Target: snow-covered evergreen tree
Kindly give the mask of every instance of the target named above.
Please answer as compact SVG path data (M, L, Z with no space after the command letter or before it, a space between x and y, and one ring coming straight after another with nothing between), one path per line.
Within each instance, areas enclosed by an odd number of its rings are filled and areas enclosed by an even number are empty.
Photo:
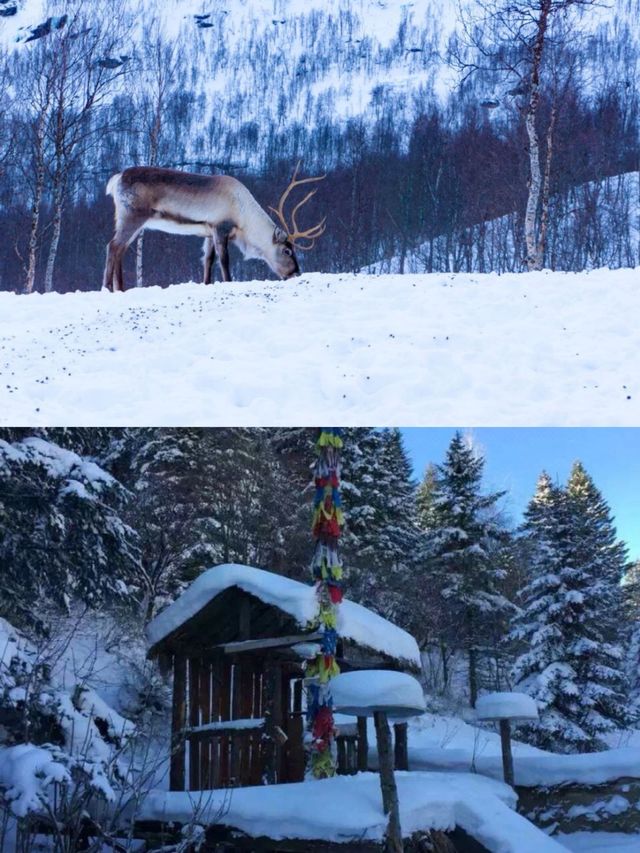
M348 596L395 620L405 623L407 612L406 596L416 594L408 588L416 549L418 533L415 517L415 484L412 478L412 469L398 429L380 430L369 428L350 428L345 430L344 441L342 491L346 522L342 551L347 571L346 588Z
M66 608L72 600L79 599L94 608L110 598L124 598L127 594L127 584L136 573L138 559L137 538L133 529L123 522L121 514L128 497L126 491L118 481L94 462L43 438L33 436L10 442L0 438L0 612L19 623L39 623L48 605Z
M522 642L524 649L513 666L517 686L537 699L541 721L526 728L530 735L540 745L559 751L588 751L604 747L605 733L632 722L625 696L626 689L622 649L615 641L617 624L622 616L620 584L625 565L625 549L617 540L607 505L581 464L576 462L565 490L555 486L547 473L542 474L526 513L523 533L531 547L530 576L521 594L523 608L514 621L512 636Z
M423 584L433 584L440 594L447 627L448 639L466 650L469 656L469 686L471 705L475 704L478 692L478 647L484 645L485 630L489 622L505 615L512 607L500 590L505 573L495 558L505 542L505 532L496 506L503 493L483 493L482 482L484 459L460 432L456 432L448 448L444 463L437 466L435 481L430 487L432 496L428 531L434 556L426 563Z
M129 485L137 497L131 508L131 522L140 533L142 552L140 582L143 610L147 618L168 597L206 568L217 563L240 562L278 571L295 570L286 561L291 519L296 517L296 492L269 442L269 436L263 430L185 428L177 429L130 430L120 451L121 460L112 462L119 471L125 458L129 472Z

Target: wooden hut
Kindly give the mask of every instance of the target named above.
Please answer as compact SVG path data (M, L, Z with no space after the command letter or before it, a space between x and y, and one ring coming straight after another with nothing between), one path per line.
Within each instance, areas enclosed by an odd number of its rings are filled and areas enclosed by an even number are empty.
M206 571L172 604L148 625L149 655L173 671L172 740L170 772L170 790L208 790L218 788L301 781L305 770L303 662L315 653L320 636L316 627L318 605L314 587L249 566L221 565ZM384 618L347 599L339 608L337 659L342 671L381 668L417 673L420 669L419 651L414 638ZM345 728L338 738L338 770L343 774L367 768L366 719ZM403 731L399 730L397 755L400 766L404 760Z

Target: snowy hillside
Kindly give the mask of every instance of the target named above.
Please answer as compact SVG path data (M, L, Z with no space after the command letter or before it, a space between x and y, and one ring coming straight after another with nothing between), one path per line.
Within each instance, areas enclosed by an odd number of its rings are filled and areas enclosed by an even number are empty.
M193 283L162 289L153 287L115 295L103 292L22 296L0 292L0 419L6 424L142 425L155 424L251 425L317 423L330 417L341 423L510 425L633 425L640 419L640 400L636 364L640 339L637 325L628 321L640 311L638 270L599 270L581 274L547 272L504 276L456 275L359 276L310 274L285 283L253 282L206 287Z
M159 33L179 48L181 87L194 95L193 133L189 134L187 155L197 157L211 144L204 131L213 120L219 136L213 157L224 158L231 148L236 158L258 164L264 153L261 146L238 142L254 125L275 135L295 126L310 130L325 123L361 117L371 126L392 106L394 130L406 143L413 119L431 102L451 103L455 111L463 99L499 98L510 88L507 80L496 86L489 81L466 84L464 96L458 89L458 78L446 58L448 41L459 26L459 0L415 0L406 3L393 0L204 0L126 0L129 15L122 47L127 54L142 50L143 39L152 33L156 20ZM579 16L578 28L590 38L580 74L595 94L614 77L635 75L626 47L639 41L635 22L640 11L640 0L618 0L614 6L597 7ZM14 0L16 14L0 19L0 43L25 52L37 31L52 14L61 16L69 7L63 0ZM602 61L606 56L607 76L602 76ZM505 118L498 109L494 116L499 121Z

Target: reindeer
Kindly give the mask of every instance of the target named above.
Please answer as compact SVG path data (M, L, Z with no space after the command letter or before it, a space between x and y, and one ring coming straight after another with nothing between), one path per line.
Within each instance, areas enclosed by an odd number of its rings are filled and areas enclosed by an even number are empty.
M301 207L315 194L317 188L310 190L294 207L291 213L291 226L287 223L284 207L293 188L321 180L326 176L298 179L299 161L288 186L283 193L276 208L269 208L277 217L280 224L276 225L243 184L232 176L195 174L157 167L132 167L112 176L107 183L106 192L113 197L115 208L115 233L108 245L103 288L124 291L122 260L128 247L143 229L204 237L204 283L209 285L216 252L223 280L231 281L228 247L230 242L234 242L246 258L260 258L282 279L288 279L300 273L295 250L308 251L325 231L326 217L310 228L302 231L297 224L296 216Z

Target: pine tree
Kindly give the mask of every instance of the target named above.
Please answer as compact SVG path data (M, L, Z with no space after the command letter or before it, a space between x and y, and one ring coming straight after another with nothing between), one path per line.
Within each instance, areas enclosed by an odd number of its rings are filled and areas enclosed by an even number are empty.
M525 646L514 666L514 677L519 687L537 699L540 711L540 721L526 729L539 745L559 751L593 750L604 746L603 734L631 721L624 699L625 684L621 649L615 642L615 621L621 618L619 583L625 564L624 548L617 542L608 507L579 462L574 466L566 490L555 486L547 474L541 475L533 498L526 512L523 533L531 548L530 576L520 595L525 605L514 623L512 636Z
M466 650L469 656L469 681L470 701L474 706L478 693L478 648L490 622L507 613L511 606L500 590L505 571L497 566L496 556L505 542L505 531L500 521L496 505L503 493L482 494L484 460L460 433L456 432L449 446L444 463L437 466L435 479L429 531L434 554L424 583L433 583L441 596L448 637Z
M351 428L345 430L345 446L343 466L342 492L346 523L343 550L348 571L346 586L348 596L401 623L407 622L407 595L414 596L416 591L407 589L416 552L418 533L415 517L415 485L412 479L412 470L399 430L379 430L371 428Z
M124 599L128 594L127 585L136 574L138 559L137 537L133 529L123 522L122 514L129 496L121 484L93 461L36 435L11 442L0 440L0 612L20 624L40 624L47 605L66 609L75 598L93 607L115 598Z
M417 519L419 526L422 530L433 530L437 525L437 514L435 504L435 498L437 483L437 466L433 463L428 463L423 479L416 493L416 505Z
M112 461L117 470L127 466L130 470L130 487L138 496L131 509L131 522L140 532L142 547L140 580L142 608L146 617L150 617L157 606L205 569L218 563L240 562L282 572L297 570L288 564L291 518L296 519L296 494L287 473L270 444L265 431L243 429L160 428L141 431L132 429L120 451L120 459Z

